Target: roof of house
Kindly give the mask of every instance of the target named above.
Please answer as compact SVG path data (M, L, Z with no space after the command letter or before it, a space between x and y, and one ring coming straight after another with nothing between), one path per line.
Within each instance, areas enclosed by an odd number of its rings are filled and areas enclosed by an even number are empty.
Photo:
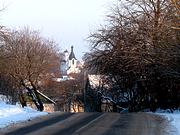
M110 87L108 85L104 80L104 78L107 76L101 75L88 75L89 83L91 87L92 88L96 88L102 86L102 85L107 88Z
M38 94L40 98L43 103L52 104L56 104L56 102L51 99L39 91L37 91ZM24 93L24 95L26 99L27 102L32 102L32 98L28 93Z
M56 104L55 101L54 101L42 93L38 91L37 91L40 96L50 103Z
M76 59L73 49L73 46L71 46L71 52L69 56L69 60L72 60L73 58Z
M67 48L64 52L64 53L68 53L68 52Z

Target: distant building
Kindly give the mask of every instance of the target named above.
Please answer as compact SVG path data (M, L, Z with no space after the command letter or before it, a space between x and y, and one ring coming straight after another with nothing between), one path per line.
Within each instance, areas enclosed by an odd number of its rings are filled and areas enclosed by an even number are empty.
M78 61L75 55L73 46L71 46L71 49L70 54L68 50L65 50L62 54L61 67L60 66L61 72L61 76L58 78L53 78L54 81L60 83L65 83L66 85L63 87L67 87L66 84L68 82L69 87L68 85L67 92L69 90L73 90L73 92L70 91L71 94L67 97L63 95L58 95L55 100L57 104L56 104L55 108L56 106L55 110L67 112L84 112L84 105L82 101L83 101L83 97L81 92L79 88L76 88L77 85L72 83L77 82L74 74L76 74L80 73L82 68L82 64Z
M63 76L67 76L74 73L78 73L80 72L80 68L81 64L80 63L76 58L74 53L73 46L71 46L71 50L70 55L68 51L69 50L65 50L63 54L63 58L64 57L62 61L61 62L61 75Z

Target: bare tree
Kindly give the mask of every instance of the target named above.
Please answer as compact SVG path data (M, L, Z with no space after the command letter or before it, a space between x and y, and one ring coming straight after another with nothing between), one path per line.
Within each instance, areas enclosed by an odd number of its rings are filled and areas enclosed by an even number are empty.
M58 69L59 63L59 57L56 49L56 45L54 42L40 37L38 32L36 31L32 31L27 28L24 29L19 31L15 31L9 32L9 36L5 37L4 40L5 45L4 43L2 50L3 52L3 56L1 64L3 65L3 69L5 73L12 77L18 83L19 87L23 87L29 91L33 90L38 101L34 101L38 109L42 111L43 109L43 105L38 95L37 91L39 88L40 84L45 77L52 77L53 74L56 69Z
M45 82L43 86L43 93L44 93L50 96L57 104L56 103L57 110L66 111L70 111L71 108L72 110L72 106L81 106L82 108L83 98L83 90L84 86L83 82L84 76L82 72L81 73L75 74L71 74L71 77L73 77L73 79L71 78L72 79L63 80L59 82L55 80L50 79Z
M174 5L176 9L176 13L178 17L178 20L176 26L172 26L173 29L180 30L180 21L179 23L180 19L180 7L179 0L171 0L172 4Z
M109 21L107 25L103 27L96 32L91 34L89 38L92 45L92 49L90 53L85 55L87 56L85 58L87 67L94 70L95 69L98 73L107 75L112 78L113 82L116 82L122 95L126 92L125 97L129 92L128 96L129 102L131 107L135 106L136 108L130 108L134 111L142 109L139 104L151 99L151 103L154 105L160 95L161 91L166 91L169 89L162 90L162 86L158 85L164 81L162 80L168 76L174 77L172 79L179 78L178 62L177 60L179 56L179 40L177 31L173 30L171 26L175 25L178 19L175 13L176 9L169 1L165 0L142 0L138 1L134 0L127 0L126 2L122 1L118 1L120 2L112 8L111 14L107 16ZM162 98L163 100L166 98L162 96Z
M14 91L18 90L16 88L18 87L15 87L16 84L13 79L8 76L6 76L2 74L0 76L0 94L4 96L5 100L4 98L4 101L9 103L14 104L16 103L18 99L17 92Z

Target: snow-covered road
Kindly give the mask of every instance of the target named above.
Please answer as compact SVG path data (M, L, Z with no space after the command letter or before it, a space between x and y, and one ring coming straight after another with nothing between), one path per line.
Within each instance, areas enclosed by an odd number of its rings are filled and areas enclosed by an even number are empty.
M22 121L26 121L33 118L45 115L49 114L46 112L40 112L32 109L28 107L26 108L22 108L18 106L13 105L9 105L3 102L0 102L0 128L3 128L11 124L14 124ZM180 135L180 111L174 111L174 113L161 112L156 113L157 115L161 115L161 117L165 117L167 119L168 125L165 130L166 130L166 133L169 133L171 135Z

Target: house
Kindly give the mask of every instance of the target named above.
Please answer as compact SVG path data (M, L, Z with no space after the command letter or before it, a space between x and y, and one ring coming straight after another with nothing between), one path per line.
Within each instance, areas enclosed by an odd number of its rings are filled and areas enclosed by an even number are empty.
M106 94L106 89L107 91L109 87L108 85L105 81L105 76L101 75L88 75L87 78L86 86L85 91L85 111L89 112L94 111L101 111L99 112L103 111L105 112L107 107L105 107L110 105L110 108L112 108L111 106L111 102L105 102L104 98Z
M104 75L88 75L87 78L85 93L86 97L86 104L85 111L94 111L111 112L121 112L125 110L126 109L122 107L118 104L121 103L127 103L123 99L119 97L119 95L114 96L114 91L118 91L119 89L115 87L114 86L110 81L109 83L108 77ZM117 99L118 96L118 101Z

